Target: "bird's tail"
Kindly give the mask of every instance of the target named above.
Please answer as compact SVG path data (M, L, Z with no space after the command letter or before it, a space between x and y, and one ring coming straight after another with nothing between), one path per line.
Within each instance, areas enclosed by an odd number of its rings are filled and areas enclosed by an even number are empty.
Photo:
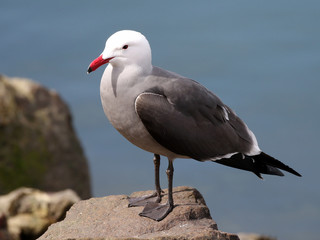
M250 171L257 175L258 177L262 179L261 174L265 174L283 176L285 175L278 169L284 170L293 174L301 177L301 175L297 172L291 168L280 161L268 155L263 152L262 151L259 155L249 156L240 153L236 154L229 158L220 159L215 161L215 162L228 166L244 170Z

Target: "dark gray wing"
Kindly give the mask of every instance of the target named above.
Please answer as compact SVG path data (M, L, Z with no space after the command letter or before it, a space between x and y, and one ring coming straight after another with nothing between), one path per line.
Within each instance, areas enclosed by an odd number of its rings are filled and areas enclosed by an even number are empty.
M146 128L155 140L171 151L180 155L188 156L197 160L204 160L217 157L236 152L249 152L252 145L252 140L244 123L235 115L233 111L222 103L220 99L201 85L191 80L179 78L162 83L160 87L153 88L139 95L136 100L135 105L136 111Z

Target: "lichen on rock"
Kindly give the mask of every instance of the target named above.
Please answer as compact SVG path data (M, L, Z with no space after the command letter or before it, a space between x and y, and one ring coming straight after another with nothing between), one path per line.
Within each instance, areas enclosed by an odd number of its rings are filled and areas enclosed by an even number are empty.
M33 187L48 191L56 191L68 188L75 190L82 198L87 198L91 196L90 180L89 173L88 164L81 146L72 125L72 118L68 107L56 92L48 89L28 79L14 78L10 78L0 75L0 193L6 193L21 186Z

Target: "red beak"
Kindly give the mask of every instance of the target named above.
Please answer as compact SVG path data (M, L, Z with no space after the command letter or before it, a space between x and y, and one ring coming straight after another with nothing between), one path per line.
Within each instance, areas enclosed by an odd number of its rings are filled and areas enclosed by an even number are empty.
M102 58L102 55L101 55L93 61L91 63L89 66L88 70L87 71L88 74L94 71L98 68L104 64L109 63L109 62L113 57L105 59Z

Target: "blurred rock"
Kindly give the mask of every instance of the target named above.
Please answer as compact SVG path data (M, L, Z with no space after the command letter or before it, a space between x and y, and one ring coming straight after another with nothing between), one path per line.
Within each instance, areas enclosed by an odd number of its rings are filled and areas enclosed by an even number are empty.
M76 202L80 200L79 196L72 190L66 190L54 193L48 193L29 188L20 188L6 195L0 196L0 220L0 231L0 240L5 239L20 240L29 239L27 240L35 239L45 232L49 225L63 219L67 210Z
M240 239L241 240L275 240L277 239L269 236L261 235L253 233L238 233L238 235Z
M128 196L124 195L109 196L101 198L94 198L78 202L69 210L65 219L50 226L47 232L38 239L41 240L47 240L84 239L88 240L109 239L157 239L161 240L186 239L201 240L199 239L216 240L239 240L238 236L234 234L225 233L218 230L216 223L212 219L209 211L202 196L196 189L188 187L178 187L173 189L173 194L175 202L175 207L171 213L163 220L159 222L139 216L139 212L141 212L143 207L136 207L128 208ZM131 196L141 196L152 193L151 191L133 193ZM162 200L163 204L168 200L164 197Z
M0 190L0 194L7 193L21 186L32 187L47 191L57 191L70 188L76 191L81 198L85 199L91 196L90 182L88 164L79 141L72 126L72 120L70 112L67 106L56 92L47 89L27 79L14 78L10 78L0 75Z
M8 231L7 226L7 219L5 215L4 214L0 214L0 240L12 240L12 239Z

